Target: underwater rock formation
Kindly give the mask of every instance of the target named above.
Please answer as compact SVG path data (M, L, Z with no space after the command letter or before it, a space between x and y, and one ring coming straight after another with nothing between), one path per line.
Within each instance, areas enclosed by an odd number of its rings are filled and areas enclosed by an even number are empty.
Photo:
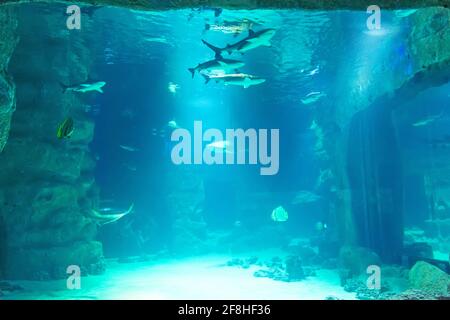
M9 133L11 118L15 108L15 87L11 78L7 73L9 61L17 42L17 38L15 32L17 25L17 21L14 12L11 8L4 7L0 9L0 23L1 27L0 32L0 39L3 39L0 43L0 154L6 144Z
M381 261L378 255L372 251L366 248L354 246L345 246L341 248L339 256L339 266L341 270L342 283L348 278L356 277L366 273L367 267L371 265L380 265Z
M205 195L202 177L197 170L186 166L173 167L168 176L168 191L166 200L168 207L168 213L173 223L173 237L172 249L176 252L182 254L195 254L207 252L209 251L207 228L204 218L203 204Z
M83 275L102 272L104 268L102 244L94 241L97 231L95 223L85 213L97 204L98 192L95 185L93 171L95 164L89 151L88 145L93 137L94 124L83 112L84 106L81 98L71 93L63 94L57 79L64 82L72 82L71 75L68 70L79 70L78 76L84 77L89 67L89 51L82 46L69 49L70 46L61 46L49 52L46 44L38 41L49 38L60 43L68 42L69 38L63 33L55 33L54 21L49 18L45 23L29 17L31 13L25 9L17 11L18 20L25 19L27 24L20 24L17 32L21 40L11 58L12 62L9 72L15 81L17 93L17 109L14 114L11 126L9 141L0 156L0 186L1 213L5 235L5 253L0 269L4 269L4 277L8 279L50 279L67 277L66 268L70 265L78 265ZM75 120L75 131L70 140L59 140L56 136L56 129L59 123L69 115ZM36 37L28 37L31 33Z
M339 71L335 82L342 83L336 87L338 93L333 104L318 111L315 123L316 131L321 129L324 151L318 157L321 162L321 171L331 170L336 191L332 214L336 216L341 243L354 243L376 250L386 261L397 261L401 250L403 225L402 218L403 213L402 204L395 201L402 192L402 184L394 181L402 181L402 168L399 163L391 164L385 157L393 158L393 152L399 152L399 146L397 142L390 113L426 89L442 85L450 81L450 29L447 27L450 13L449 9L434 7L419 9L411 19L412 27L405 53L411 63L410 73L400 77L390 65L375 69L377 73L371 75L370 80L382 79L383 83L368 86L362 82L358 88L353 82L343 81L339 82ZM362 160L355 156L356 150L360 150L359 155L370 162L370 167L365 169L364 177L374 177L364 181L355 173L348 172L348 168L358 164ZM371 125L373 133L371 139L357 144L349 137L365 136ZM378 123L367 122L369 112L375 114L379 108L384 108L384 112L379 112ZM387 185L389 178L380 176L385 169L397 176ZM375 149L377 143L381 145L390 144L389 152ZM367 241L370 237L374 239L386 235L384 243ZM375 207L373 203L383 203L385 214L380 214L380 209ZM423 171L424 167L415 162L415 168ZM443 175L440 167L435 174ZM377 228L377 221L382 223L382 228ZM329 161L323 161L325 152ZM371 226L367 231L366 226L369 221ZM327 40L331 43L336 40L332 38ZM342 70L342 74L347 76L346 70ZM350 92L344 96L339 92ZM388 247L388 243L393 243L394 247ZM356 80L360 76L355 74ZM341 150L348 150L346 154Z
M443 296L450 295L450 277L447 273L436 267L428 263L423 261L418 261L409 272L409 278L410 284L413 289L416 289L439 296Z
M79 3L94 5L105 5L123 7L134 9L147 10L159 10L178 9L198 7L219 7L231 9L272 9L276 8L287 9L303 9L330 10L349 9L364 10L371 4L364 0L354 0L350 1L344 0L336 0L332 1L322 0L323 1L315 0L205 0L167 0L163 1L157 0L80 0ZM388 9L393 9L416 8L430 6L450 6L450 1L446 0L414 0L402 1L380 0L377 3L380 7ZM34 2L38 1L43 2L70 2L70 0L3 0L4 3L19 3Z

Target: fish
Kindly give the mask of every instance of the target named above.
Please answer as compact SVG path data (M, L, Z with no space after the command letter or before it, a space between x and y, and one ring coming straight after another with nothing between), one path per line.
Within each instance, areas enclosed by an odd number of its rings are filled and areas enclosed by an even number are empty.
M60 84L63 89L64 93L69 91L76 92L84 93L94 91L101 93L103 93L102 87L103 88L106 84L106 82L100 81L101 82L85 83L71 86L67 86L61 83Z
M74 131L74 122L72 118L71 117L67 117L58 127L57 132L57 137L58 139L69 138L71 137Z
M271 219L276 222L286 222L288 219L288 213L281 205L273 210L271 215Z
M311 76L318 74L320 70L320 67L319 66L317 67L311 71L306 75Z
M118 146L124 150L131 152L135 152L140 150L138 149L137 148L125 145L120 145Z
M167 39L163 37L147 37L143 40L147 42L158 43L171 45Z
M225 21L221 24L210 24L206 23L205 26L205 31L211 31L220 32L226 34L234 34L236 35L244 32L249 30L253 27L255 23L253 21L246 19L242 20L244 21L238 22L233 22Z
M442 113L438 115L433 115L425 118L412 124L413 127L421 127L426 126L438 120L442 117Z
M173 94L175 95L177 92L177 91L180 87L179 85L172 82L171 81L168 85L168 91Z
M327 95L326 94L321 92L312 92L305 96L305 98L301 99L301 102L305 105L311 104L316 102L323 97Z
M440 148L450 148L450 135L447 135L442 138L437 139L433 139L430 144L432 147L437 149Z
M226 141L222 140L220 141L216 141L207 145L206 146L207 149L213 150L217 152L224 152L229 154L233 154L234 153L233 150L230 150L231 145L229 141Z
M417 12L417 9L409 9L407 10L398 10L394 11L396 17L400 18L404 18L409 16Z
M203 43L208 47L215 52L216 56L222 56L225 51L229 54L238 53L244 54L246 52L261 46L271 46L271 40L276 33L276 29L266 29L256 32L250 29L247 37L240 41L234 44L229 44L224 48L220 48L216 47L209 43L203 40Z
M242 73L234 74L212 75L204 75L206 85L212 79L218 83L222 83L226 85L234 85L241 86L246 89L252 86L258 85L264 83L266 79L251 75Z
M180 128L175 120L172 120L168 122L167 125L168 127L172 129L176 129Z
M96 221L99 226L100 224L100 226L115 222L127 215L131 213L134 209L134 202L129 208L127 211L114 213L102 214L102 210L98 210L92 209L89 212L90 217Z
M193 79L197 71L202 74L206 73L208 74L217 73L224 73L236 70L243 67L245 63L241 61L229 59L224 59L221 55L217 55L215 59L202 63L198 64L195 68L191 68L187 69L191 72Z
M316 223L315 226L316 231L321 232L327 229L328 227L326 223L320 221Z
M291 203L294 205L305 204L309 203L313 203L318 201L322 198L320 196L316 194L309 191L301 191L297 193L295 197L292 201Z
M123 164L124 167L129 170L134 172L137 171L137 167L135 165L127 164Z

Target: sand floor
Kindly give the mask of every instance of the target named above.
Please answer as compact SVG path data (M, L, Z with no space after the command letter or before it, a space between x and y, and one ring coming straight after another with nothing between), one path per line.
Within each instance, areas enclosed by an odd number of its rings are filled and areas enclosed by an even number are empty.
M296 300L307 299L324 299L328 296L332 296L342 299L355 299L355 294L346 292L339 285L339 278L337 272L328 270L317 271L317 276L298 282L283 282L265 278L258 278L253 276L253 272L261 268L254 265L248 269L224 266L226 262L230 260L230 256L203 256L201 257L159 261L155 262L129 263L124 264L108 261L107 271L99 276L81 277L81 290L67 290L66 280L41 282L33 281L22 281L12 282L23 287L24 291L14 294L8 294L0 298L5 299L58 299L62 300L71 299L165 299L189 299L198 300L221 299L229 300L234 299L241 299L245 300L254 299Z

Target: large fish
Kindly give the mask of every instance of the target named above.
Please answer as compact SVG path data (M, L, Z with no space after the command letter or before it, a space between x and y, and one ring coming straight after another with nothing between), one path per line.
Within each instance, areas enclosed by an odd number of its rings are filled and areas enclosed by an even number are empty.
M131 205L127 211L123 212L111 213L103 214L101 210L97 210L93 209L89 212L91 218L93 218L99 225L103 225L115 222L132 212L134 208L134 204L131 204ZM103 210L107 212L113 211L111 210Z
M266 79L247 74L241 73L236 74L232 74L214 75L203 75L207 84L211 80L215 80L216 82L225 84L226 85L233 85L240 86L244 88L248 88L251 86L258 85L264 83Z
M244 66L245 64L244 62L236 60L222 58L220 55L216 55L216 59L205 62L200 64L194 68L187 69L191 72L193 79L195 75L195 72L211 74L212 73L226 73L230 71L234 71Z
M106 82L100 81L101 82L86 83L70 86L66 86L63 84L61 84L62 87L64 92L70 91L84 93L94 91L101 93L103 93L102 87L103 88L106 84Z
M250 50L257 48L261 46L271 46L271 40L276 33L276 29L266 29L256 32L250 29L248 36L244 39L234 44L230 44L223 48L219 48L212 45L205 41L203 41L209 48L215 52L216 56L221 56L225 51L229 54L238 53L242 54Z
M426 126L442 118L443 113L442 113L438 115L432 115L418 121L412 124L413 127L421 127Z

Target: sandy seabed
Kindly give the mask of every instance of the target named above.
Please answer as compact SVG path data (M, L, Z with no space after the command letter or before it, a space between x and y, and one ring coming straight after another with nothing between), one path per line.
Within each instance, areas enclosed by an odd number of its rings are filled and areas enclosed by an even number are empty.
M166 260L151 262L129 263L118 263L114 261L108 261L107 269L105 273L99 276L81 277L81 289L75 290L67 290L66 280L52 281L17 281L12 283L22 286L24 290L14 294L4 295L1 299L33 299L56 300L79 299L146 300L157 300L161 299L174 300L204 300L219 299L230 300L235 299L252 300L297 300L308 299L321 300L331 296L341 299L355 299L355 294L346 292L339 284L339 277L336 270L319 270L316 276L297 282L287 282L277 281L267 278L254 277L253 273L261 268L255 265L247 269L225 266L226 262L230 260L230 256L201 256L203 257Z

